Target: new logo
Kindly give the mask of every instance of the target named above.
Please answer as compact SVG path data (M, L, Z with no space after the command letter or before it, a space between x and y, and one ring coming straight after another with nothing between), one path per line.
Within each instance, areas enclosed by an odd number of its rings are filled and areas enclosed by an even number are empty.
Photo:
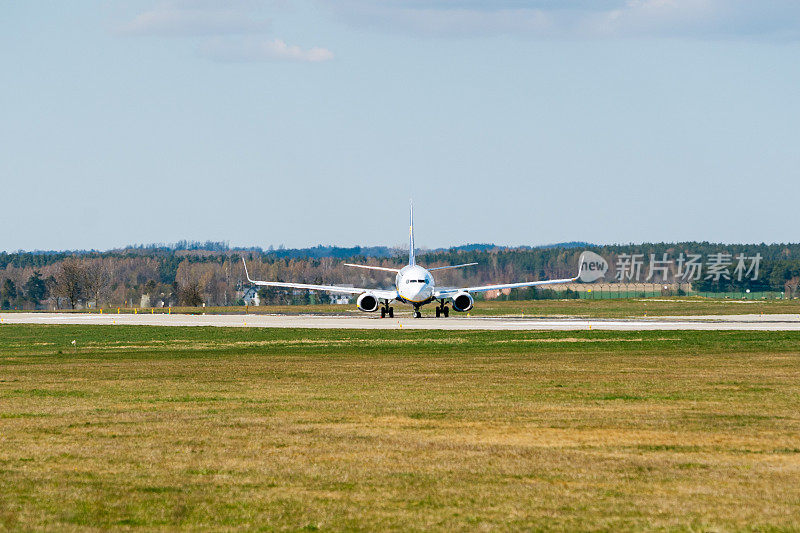
M579 271L579 278L581 282L590 283L604 277L609 268L608 264L604 258L593 252L586 251L581 254L579 260L580 264Z

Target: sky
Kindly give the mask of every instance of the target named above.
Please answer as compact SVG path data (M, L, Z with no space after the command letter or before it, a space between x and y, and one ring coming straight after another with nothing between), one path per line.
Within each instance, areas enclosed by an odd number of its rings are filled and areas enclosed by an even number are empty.
M231 246L402 245L406 242L409 201L414 200L416 243L422 247L443 247L469 243L536 245L568 241L615 243L699 240L718 242L798 242L800 180L800 3L795 0L312 0L78 0L74 2L4 2L0 16L0 250L111 249L131 244L196 240L230 241Z

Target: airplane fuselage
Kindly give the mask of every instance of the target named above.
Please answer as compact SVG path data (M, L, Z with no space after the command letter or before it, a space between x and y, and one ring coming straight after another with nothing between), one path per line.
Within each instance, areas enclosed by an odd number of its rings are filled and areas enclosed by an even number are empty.
M417 265L407 265L397 273L395 282L398 295L398 299L406 303L420 305L427 303L433 300L434 290L434 280L432 274L426 269Z

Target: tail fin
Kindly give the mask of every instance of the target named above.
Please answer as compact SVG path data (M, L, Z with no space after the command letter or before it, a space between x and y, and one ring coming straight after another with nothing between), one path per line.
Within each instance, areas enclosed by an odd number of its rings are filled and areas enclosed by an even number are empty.
M415 265L415 247L414 242L413 219L413 202L412 200L410 210L410 218L409 237L410 241L409 248L409 265Z

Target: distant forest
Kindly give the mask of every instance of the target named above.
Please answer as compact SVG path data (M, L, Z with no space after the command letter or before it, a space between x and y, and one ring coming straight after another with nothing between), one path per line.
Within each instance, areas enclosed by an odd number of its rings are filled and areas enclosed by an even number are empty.
M183 242L170 245L140 245L109 251L30 252L0 253L0 306L5 309L63 308L109 306L242 305L243 290L249 287L242 266L242 256L247 259L252 277L269 280L351 285L363 287L392 287L392 273L349 268L342 265L344 261L395 267L403 266L407 259L407 251L383 247L343 247L320 246L302 249L231 248L224 242ZM697 291L779 291L796 298L800 281L800 244L723 244L700 242L597 246L585 243L565 243L541 247L503 247L490 244L478 244L418 252L418 263L427 266L477 262L477 266L437 273L437 284L443 286L465 286L496 282L509 282L574 276L580 251L591 250L606 258L612 268L624 255L639 254L643 261L642 270L646 275L651 255L677 257L681 254L700 254L705 257L715 254L760 256L757 279L737 279L731 264L724 276L687 280L686 285ZM300 304L321 301L321 296L298 291L261 290L261 303ZM665 274L668 283L679 282L677 267L673 264ZM517 290L516 298L536 298L537 290ZM618 282L611 271L604 282Z

